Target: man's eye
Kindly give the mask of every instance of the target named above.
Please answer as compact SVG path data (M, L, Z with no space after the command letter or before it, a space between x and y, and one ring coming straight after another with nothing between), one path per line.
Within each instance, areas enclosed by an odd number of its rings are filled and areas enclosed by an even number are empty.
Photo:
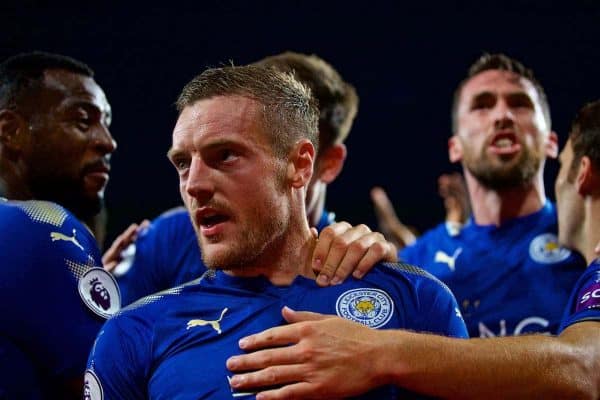
M529 109L533 108L533 103L528 98L524 97L519 97L512 100L511 105L514 108L525 108Z
M479 100L474 102L472 105L471 109L473 110L488 109L493 108L495 102L491 99L481 99Z
M225 162L229 162L235 160L237 156L233 151L229 150L222 150L219 155L219 157L220 161Z
M90 127L91 123L89 119L78 119L75 123L76 127L81 130L84 131L88 130Z
M496 96L490 93L481 93L473 98L471 105L471 110L475 110L490 109L494 107L496 103Z
M189 166L189 161L185 160L180 160L176 162L176 165L177 169L182 170L187 169Z
M190 164L190 161L187 159L182 158L178 159L174 159L173 158L172 163L178 171L182 171L188 169Z

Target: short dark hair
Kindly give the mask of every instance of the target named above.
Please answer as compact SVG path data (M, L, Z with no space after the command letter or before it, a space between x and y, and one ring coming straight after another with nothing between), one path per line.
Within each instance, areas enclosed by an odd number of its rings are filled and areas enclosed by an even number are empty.
M344 81L340 74L328 63L316 55L309 55L288 51L277 55L266 57L254 63L256 65L275 68L281 71L292 73L301 82L307 85L311 90L318 103L319 111L319 145L322 150L332 145L344 142L349 133L358 110L359 99L355 89L352 85Z
M274 152L280 157L284 157L298 140L302 138L308 138L314 145L316 152L318 147L318 108L309 88L299 82L290 74L271 68L249 65L247 66L229 66L218 68L211 68L206 70L186 84L178 98L176 105L179 113L200 100L221 96L243 96L257 101L263 105L262 111L264 128L270 134Z
M8 58L0 64L0 109L14 109L18 108L20 100L32 90L39 88L43 78L44 71L54 69L65 70L89 77L93 77L94 73L92 69L82 62L67 56L39 51L23 53Z
M531 69L526 67L523 63L502 53L492 54L484 53L468 69L467 77L461 81L454 93L452 109L452 126L453 132L457 132L458 123L457 119L458 107L462 90L465 84L473 77L478 74L488 70L494 70L509 71L529 80L533 84L537 91L539 96L543 114L549 128L551 125L550 109L546 94L541 84L537 79Z
M589 157L595 169L600 170L600 99L583 106L576 115L571 127L570 138L573 151L573 158L569 172L569 179L574 179L580 161L583 156Z

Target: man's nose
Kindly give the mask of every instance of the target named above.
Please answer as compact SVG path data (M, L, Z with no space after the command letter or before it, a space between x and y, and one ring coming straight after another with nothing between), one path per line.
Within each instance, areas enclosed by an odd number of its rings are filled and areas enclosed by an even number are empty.
M117 144L107 127L102 125L97 129L95 130L94 135L92 139L94 147L99 150L103 154L110 154L114 152L117 148Z
M505 102L507 101L499 100L494 108L493 113L494 122L496 129L503 129L512 127L514 125L515 117L514 112L510 106Z
M191 162L187 180L185 184L185 190L187 194L195 199L200 205L205 203L213 196L214 190L214 185L212 179L212 173L210 167L206 165L200 157L193 157Z

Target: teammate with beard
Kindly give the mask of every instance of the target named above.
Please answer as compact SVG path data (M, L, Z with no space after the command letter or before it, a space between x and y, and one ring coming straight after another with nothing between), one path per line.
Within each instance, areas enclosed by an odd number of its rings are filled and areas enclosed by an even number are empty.
M560 156L561 168L555 184L559 222L559 243L580 251L590 265L573 288L562 320L559 336L540 335L458 340L403 331L375 331L336 317L284 310L284 316L291 325L275 328L240 341L244 351L283 345L279 348L256 352L228 360L228 366L235 371L257 371L231 378L232 386L238 390L247 391L265 384L285 386L276 390L261 393L257 398L264 400L311 398L337 398L346 397L384 383L391 383L439 398L485 399L597 399L600 395L600 223L600 101L595 101L580 110L572 126L569 138ZM547 298L554 295L552 289L547 289ZM365 359L378 361L374 363L364 363Z
M4 184L6 196L13 201L0 201L0 302L3 306L3 317L0 321L0 354L18 362L0 377L0 392L13 399L25 393L35 399L36 392L47 398L79 398L81 391L81 372L85 370L85 361L95 337L105 319L119 309L119 296L114 279L103 270L95 238L79 220L90 221L102 207L104 189L108 180L109 156L117 147L108 129L111 111L104 93L94 80L92 71L85 64L64 56L37 52L14 56L0 64L0 180ZM24 376L36 377L38 384L25 382ZM61 203L64 208L41 199ZM95 296L100 306L93 301Z
M404 328L462 337L467 333L453 296L443 284L418 268L400 264L379 264L361 280L350 278L340 284L319 288L312 267L312 253L317 239L309 227L306 212L306 196L312 176L316 151L318 111L309 90L290 75L270 68L248 66L209 69L186 85L177 102L180 113L173 134L173 143L168 155L179 174L181 196L191 216L205 263L211 270L197 281L139 300L108 321L100 333L91 354L86 375L86 391L92 399L176 398L180 399L254 397L252 393L231 392L225 360L239 351L237 343L241 337L282 323L281 304L342 316L375 328ZM397 398L400 394L397 388L383 387L361 398Z
M356 265L355 276L360 276L378 260L397 261L396 250L391 244L386 243L380 234L371 232L364 224L352 228L346 223L334 223L335 215L324 209L327 185L337 178L342 169L346 156L346 148L343 142L349 134L358 106L358 97L353 87L344 81L333 67L315 55L307 55L291 52L286 52L257 61L255 65L275 68L281 71L293 73L295 77L309 87L319 104L319 148L315 162L315 173L309 187L306 204L309 225L315 228L320 234L318 246L315 250L315 269L322 272L317 280L319 284L337 283L353 271L351 266ZM104 263L108 271L113 269L120 286L124 305L150 294L179 285L199 277L207 270L202 260L195 233L186 209L178 208L165 213L140 230L138 238L132 246L125 249L125 258L119 255L128 243L127 238L135 232L132 227L122 235L123 240L117 240L114 247L105 254ZM339 246L335 241L355 242L350 246Z
M586 265L581 256L557 245L557 220L555 206L544 196L543 169L546 157L557 157L557 136L550 128L550 111L543 89L532 73L519 62L504 55L483 55L470 69L467 77L456 90L452 112L454 134L449 140L449 161L462 163L472 209L472 217L461 230L452 230L444 223L426 233L412 245L403 249L400 254L402 260L422 267L448 285L457 298L471 337L488 337L540 332L556 333L571 288Z

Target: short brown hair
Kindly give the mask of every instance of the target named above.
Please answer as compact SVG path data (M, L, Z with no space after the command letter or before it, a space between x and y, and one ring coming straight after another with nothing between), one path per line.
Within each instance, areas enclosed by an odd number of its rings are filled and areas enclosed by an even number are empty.
M254 99L263 105L263 123L266 131L270 132L274 151L277 156L284 157L298 140L302 138L308 138L315 145L315 152L318 146L318 132L317 128L318 112L316 103L307 87L299 82L290 74L273 69L249 65L251 66L229 66L218 68L211 68L206 70L186 84L177 100L176 105L179 112L198 101L215 97L237 95Z
M452 126L453 132L457 132L458 123L457 118L458 106L462 89L467 82L473 77L478 74L488 70L494 70L509 71L529 80L533 84L537 91L539 96L543 114L549 128L551 124L550 107L544 90L542 86L535 76L533 71L517 60L500 53L494 54L485 53L473 63L468 70L467 77L462 81L454 92L452 110Z
M587 104L580 109L573 122L571 128L570 136L573 152L573 158L569 172L569 179L574 180L578 165L583 156L589 157L595 169L600 170L600 100L595 101Z
M309 55L289 51L276 55L267 57L252 64L255 65L275 68L281 71L293 73L296 78L310 88L318 103L319 111L319 134L320 148L325 149L332 145L344 142L350 131L358 109L359 99L355 89L352 85L344 81L339 73L328 63L316 55Z

